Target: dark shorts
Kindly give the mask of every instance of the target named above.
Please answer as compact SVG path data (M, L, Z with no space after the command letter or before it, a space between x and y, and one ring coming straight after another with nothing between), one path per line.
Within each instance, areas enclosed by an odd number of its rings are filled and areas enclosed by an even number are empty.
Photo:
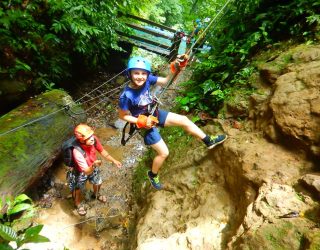
M144 143L147 145L152 145L157 143L161 140L161 136L158 128L155 127L147 130L143 129L141 132L141 133L144 138ZM169 112L162 110L158 110L158 118L159 122L158 126L160 127L164 127L165 122Z
M102 180L100 175L100 171L99 168L95 168L92 174L88 175L88 176L81 172L81 173L77 171L68 171L67 174L67 179L68 185L71 191L78 189L84 190L86 181L89 180L90 183L94 185L98 185L102 184Z

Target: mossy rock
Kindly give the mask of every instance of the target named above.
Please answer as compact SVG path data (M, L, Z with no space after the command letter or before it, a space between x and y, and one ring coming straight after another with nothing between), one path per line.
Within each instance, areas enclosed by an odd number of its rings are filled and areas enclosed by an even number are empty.
M14 196L22 192L27 188L52 165L52 163L60 152L62 142L71 134L75 122L83 121L85 117L83 110L73 102L71 97L64 91L60 90L53 90L44 93L30 100L4 115L0 119L0 195L2 198L8 196ZM72 112L70 115L63 107L67 104L72 105Z
M233 249L256 249L275 250L279 250L288 249L295 250L304 249L306 242L306 236L309 232L310 228L313 223L306 219L298 218L293 218L289 219L285 219L273 224L263 224L260 228L253 232L249 232L241 239L242 243Z
M318 228L311 231L306 234L306 244L304 245L308 246L304 249L315 250L319 250L320 248L320 229Z
M247 117L249 114L249 97L251 93L252 95L252 91L244 89L243 87L232 92L232 94L226 99L224 104L225 108L225 113L226 111L225 117L228 118L232 117L236 118L240 118Z
M272 52L273 54L266 53L270 58L258 58L253 64L259 69L260 75L266 83L270 83L273 84L277 80L279 76L290 71L290 65L297 64L314 61L315 60L319 60L320 50L320 45L314 45L300 44L302 45L292 47L292 48L286 50L285 54L280 50Z
M272 84L276 81L279 76L283 74L286 68L289 63L292 63L293 59L292 58L292 52L287 52L287 53L279 55L280 56L275 56L275 58L270 61L263 63L258 64L257 66L261 76L264 80L264 81Z

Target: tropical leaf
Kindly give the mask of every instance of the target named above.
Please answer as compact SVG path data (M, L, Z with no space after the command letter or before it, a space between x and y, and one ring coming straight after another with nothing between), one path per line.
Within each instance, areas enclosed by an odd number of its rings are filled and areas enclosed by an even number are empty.
M215 86L215 83L210 79L206 80L204 83L203 82L201 86L203 90L204 95L205 94L213 90Z
M43 225L36 225L36 226L29 228L25 231L25 234L24 234L26 238L31 237L32 237L39 234L43 227Z
M0 244L0 249L3 250L14 250L14 248L7 244L1 243Z
M50 241L47 237L40 235L34 235L34 236L26 238L24 238L24 240L22 242L23 244L28 243L41 243L50 242Z
M27 203L23 203L15 205L12 209L8 210L7 214L10 215L18 213L26 210L32 207L32 205Z
M0 237L7 241L15 241L19 240L17 233L10 227L2 224L0 224Z
M43 225L37 225L26 230L26 231L21 237L21 241L20 239L17 243L18 247L26 243L41 243L50 242L50 241L47 237L40 235L39 234L43 227Z
M190 98L186 96L187 97L185 97L181 99L179 100L181 101L179 101L181 105L185 105L189 103L190 99Z
M16 198L15 196L14 202L15 204L27 201L30 201L31 203L31 198L24 194L22 194L18 195Z

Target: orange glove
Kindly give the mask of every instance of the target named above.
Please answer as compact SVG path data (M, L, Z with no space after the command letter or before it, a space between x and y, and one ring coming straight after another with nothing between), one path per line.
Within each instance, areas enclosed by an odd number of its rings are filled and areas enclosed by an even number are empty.
M149 129L155 126L159 123L158 118L152 115L147 116L145 115L139 115L138 118L137 123L136 121L137 128L144 128Z
M177 70L180 70L186 66L188 62L189 56L185 54L181 54L183 55L178 55L176 60L171 63L170 65L170 69L173 74L176 73Z

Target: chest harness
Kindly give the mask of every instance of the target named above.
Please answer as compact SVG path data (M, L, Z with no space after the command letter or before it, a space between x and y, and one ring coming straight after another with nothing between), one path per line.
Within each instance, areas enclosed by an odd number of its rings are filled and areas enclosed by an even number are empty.
M126 123L124 127L123 126L122 133L121 143L124 147L128 141L137 133L141 130L138 128L137 128L136 124L127 122ZM142 113L140 114L148 116L151 115L158 117L158 108L159 104L161 104L159 99L154 95L152 97L152 102L147 105L142 109L146 110ZM126 132L128 125L129 126L129 130L127 138L126 136Z

